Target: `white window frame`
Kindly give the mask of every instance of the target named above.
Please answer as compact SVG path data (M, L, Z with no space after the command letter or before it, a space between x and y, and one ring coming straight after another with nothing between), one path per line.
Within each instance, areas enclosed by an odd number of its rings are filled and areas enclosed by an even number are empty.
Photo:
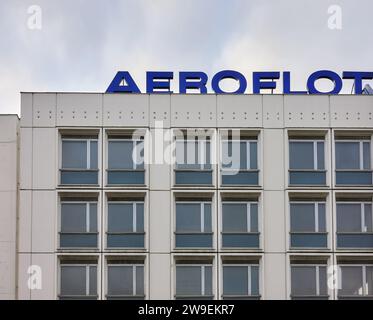
M326 264L296 264L292 263L291 265L290 263L290 279L292 282L292 268L295 267L315 267L316 269L315 276L316 290L316 294L314 295L308 295L311 297L316 297L321 296L320 293L320 267L325 267L326 269L326 273L328 270L328 265ZM300 296L294 295L291 291L291 296L294 297L298 297ZM328 291L327 294L329 297ZM327 281L327 276L326 279Z
M95 296L97 297L99 296L98 291L99 291L98 280L99 273L98 270L98 263L96 264L91 263L87 264L83 264L81 263L77 264L71 263L60 263L59 267L60 273L59 271L58 287L58 291L59 297L72 297L70 296L62 296L61 293L61 287L62 267L85 267L86 277L86 291L85 295L79 295L75 298L93 296L89 294L91 284L90 283L90 267L96 267L96 285L97 291Z
M89 231L91 223L90 218L91 220L90 209L90 204L95 204L97 207L97 213L96 219L97 229L97 233L99 232L98 223L98 212L99 210L98 205L98 201L72 201L70 200L66 201L62 200L60 201L60 205L59 232L63 233L61 229L62 229L62 205L67 204L85 204L86 206L85 212L86 218L86 232L79 232L80 234L91 233L91 231Z
M303 143L313 143L313 170L316 171L326 171L326 166L325 153L326 155L325 148L325 139L289 139L289 170L291 171L306 170L304 169L296 169L290 168L290 158L291 160L290 151L290 144L293 142L298 143L302 142ZM324 147L324 168L322 169L318 168L318 152L317 143L320 143L318 142L322 142ZM310 169L305 169L308 170Z
M252 231L251 220L251 206L252 204L256 204L258 208L258 218L257 216L258 224L257 228L258 230L258 234L260 231L259 224L259 205L258 201L223 201L221 202L222 208L222 232L225 233L231 233L228 231L229 232L224 232L223 229L223 219L224 211L223 209L225 204L233 204L231 203L238 204L245 204L246 206L246 218L247 220L246 233L256 233L256 231Z
M293 200L289 201L290 229L290 233L297 233L297 231L292 231L291 228L291 208L292 204L313 204L314 206L314 212L313 210L314 218L314 231L311 231L315 233L320 233L319 229L320 229L318 213L319 213L319 204L324 204L325 208L325 231L321 231L321 233L327 233L328 228L327 223L327 210L326 201L300 201Z
M252 297L252 267L258 267L258 274L259 278L258 280L259 284L258 288L259 288L258 296L260 296L260 269L259 264L252 263L250 264L231 264L223 263L222 266L223 272L222 276L224 276L224 267L247 267L248 277L247 290L247 294L242 296L243 297ZM223 289L222 287L222 297L226 296L230 296L228 295L224 295L224 282L222 278ZM236 296L241 296L240 294Z
M337 209L338 205L349 204L360 204L360 208L361 224L360 232L363 233L370 233L371 231L365 231L366 222L365 219L365 205L371 205L372 209L371 211L372 219L372 229L373 231L373 203L368 201L336 201L336 219L338 224L338 211ZM346 233L344 232L339 232L342 233Z
M97 144L97 150L98 148L98 139L96 138L89 138L85 139L81 138L66 138L62 137L61 140L61 170L74 170L78 169L83 171L86 170L98 170L98 168L91 168L91 161L90 154L91 142L96 142ZM87 157L86 158L86 168L67 168L63 167L62 157L63 157L62 153L63 147L63 142L66 141L85 142L86 144ZM99 155L97 155L97 163L99 167L99 165L98 158L99 160Z
M177 287L176 289L177 283L177 268L180 267L200 267L201 285L201 294L199 295L193 295L189 297L199 297L209 296L211 295L206 295L205 280L206 274L205 267L211 267L212 284L212 288L211 289L212 293L211 297L213 298L214 296L213 289L214 283L213 268L213 264L197 264L199 263L193 264L189 264L181 263L183 264L176 263L175 266L175 296L176 298L181 297L185 297L182 295L177 295Z
M107 263L106 286L105 290L106 294L106 298L108 295L108 287L109 283L108 278L109 272L109 268L114 266L115 267L132 267L132 295L119 295L119 297L135 297L144 296L145 299L145 264L143 263L138 263L134 264L130 263L129 264L123 263L118 264L108 262L110 263ZM143 279L144 295L138 295L136 294L137 288L137 283L136 279L137 273L137 267L143 267Z
M226 143L237 143L241 146L240 144L243 142L246 142L246 167L245 169L239 168L239 171L258 171L259 169L258 144L258 139L234 139L230 140L224 137L221 141L221 151L220 158L222 161L223 157L223 144ZM257 168L251 168L251 151L250 149L251 143L256 143L257 147ZM222 169L222 171L229 171L238 170L235 168L223 168L223 164L221 161L220 165ZM239 146L240 151L241 153L241 150Z
M361 268L362 276L362 294L356 295L352 295L358 297L360 296L365 297L363 296L368 296L368 284L366 280L366 274L367 276L366 269L368 267L373 267L373 264L338 264L338 282L340 286L341 290L343 285L342 276L342 268L345 267L359 267ZM339 294L337 295L341 297L346 297L346 295L342 295L340 296Z
M340 143L359 143L359 169L357 170L361 170L363 171L368 170L368 171L372 170L372 156L371 158L372 150L372 144L371 140L367 139L355 139L357 140L349 139L340 139L342 140L336 139L335 142L335 144ZM366 169L364 169L364 152L363 143L365 142L369 143L370 149L370 158L371 160L369 164L370 166L370 168ZM338 171L350 171L354 169L352 169L335 169Z
M194 160L191 164L196 165L195 161L197 156L197 159L200 165L200 169L191 169L194 170L212 170L210 169L205 169L204 166L211 165L212 153L211 149L212 141L212 136L206 135L206 138L200 139L196 134L197 140L188 138L175 137L175 170L183 171L189 169L178 168L179 162L177 161L181 158L178 154L179 147L177 146L182 143L184 151L184 144L187 143L187 151L186 156L183 150L183 160L182 165L187 165L190 159L190 156L188 150L188 143L193 143L193 150L196 150L194 145L197 144L197 154L193 151ZM210 153L209 157L210 159L210 163L205 163L207 159L207 143L210 147ZM186 159L186 164L185 162Z
M132 155L135 155L136 158L137 153L133 153L133 150L137 147L137 143L140 142L141 142L145 143L143 139L138 138L134 139L130 138L117 138L119 139L111 138L110 137L107 139L108 145L108 151L110 142L132 142ZM135 159L132 158L132 170L140 170L142 171L144 169L138 169L137 166ZM120 169L110 169L109 166L109 150L107 153L107 162L106 166L110 172L110 170L116 171L114 170L121 170L124 168ZM144 154L145 152L145 144L144 146ZM144 166L145 168L145 163Z
M200 204L200 233L205 233L205 227L204 223L205 219L205 206L206 204L210 204L211 210L211 218L210 216L211 224L211 233L213 233L213 228L212 224L213 224L212 218L213 214L212 209L212 201L175 201L175 230L176 234L183 234L183 232L177 231L177 223L176 225L177 217L177 204Z
M107 213L106 226L107 224L106 231L108 233L110 233L109 228L108 222L109 216L109 205L112 204L132 204L132 231L133 233L142 232L140 233L145 232L145 201L108 201L107 204ZM137 205L138 205L141 204L144 206L144 210L143 214L144 214L143 220L144 222L143 231L137 231Z

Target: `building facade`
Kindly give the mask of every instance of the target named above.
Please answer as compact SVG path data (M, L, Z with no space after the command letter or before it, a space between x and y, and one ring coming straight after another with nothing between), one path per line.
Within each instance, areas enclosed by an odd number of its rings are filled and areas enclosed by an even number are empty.
M373 221L372 217L373 183L373 95L243 95L54 93L21 93L21 117L1 117L0 155L4 160L1 167L0 195L7 209L1 212L0 250L0 297L21 299L357 299L373 298Z

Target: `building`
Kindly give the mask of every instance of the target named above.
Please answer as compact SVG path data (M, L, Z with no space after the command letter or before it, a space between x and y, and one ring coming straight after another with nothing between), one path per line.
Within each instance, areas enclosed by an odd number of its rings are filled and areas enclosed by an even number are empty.
M341 299L352 298L365 299L373 297L373 221L372 217L373 183L373 95L246 95L54 93L21 93L21 120L16 116L0 116L0 194L2 206L0 217L0 298L11 299L135 299L232 299Z

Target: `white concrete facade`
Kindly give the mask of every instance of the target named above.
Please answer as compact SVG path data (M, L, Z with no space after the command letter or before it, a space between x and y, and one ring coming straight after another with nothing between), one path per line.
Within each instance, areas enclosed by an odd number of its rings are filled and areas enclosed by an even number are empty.
M178 260L198 259L211 261L213 266L213 299L222 299L222 261L233 258L259 261L260 299L291 299L290 267L292 259L313 261L324 259L328 265L336 264L341 259L358 259L373 262L373 250L337 249L335 207L338 196L363 194L373 198L372 186L339 187L335 182L335 136L358 133L373 138L373 96L337 95L239 95L153 94L49 93L22 93L20 128L16 117L0 117L5 126L0 126L0 158L7 158L0 165L0 173L7 178L0 180L0 195L7 210L2 210L0 231L0 299L57 299L59 292L59 264L65 258L90 258L98 261L98 299L105 299L107 260L111 257L127 259L144 259L145 299L175 299L175 265ZM154 134L161 120L165 129L205 128L211 130L216 145L215 152L217 156L223 130L235 128L255 133L258 143L259 185L243 187L222 186L218 165L213 165L213 186L178 186L174 184L175 174L172 166L165 164L145 165L145 186L107 186L107 133L140 128ZM60 205L61 196L89 194L98 198L98 216L99 244L97 249L81 250L60 249L58 240ZM139 195L145 198L145 248L125 250L105 249L105 224L108 196L116 195ZM61 135L69 132L94 133L98 136L98 154L99 182L97 186L64 186L60 184ZM258 198L260 245L258 249L223 249L221 241L221 202L225 196L239 195ZM293 197L307 197L307 194L322 196L326 202L328 244L326 249L294 249L290 247L289 199ZM212 201L212 213L213 249L175 249L175 198L188 196L193 197L208 196ZM326 186L291 186L288 181L289 159L289 136L325 136L325 154ZM41 267L41 285L30 289L30 266ZM336 290L329 289L329 299L337 299ZM171 151L165 147L164 158L171 159ZM155 147L154 139L146 152ZM166 134L171 139L172 130ZM18 132L20 149L18 154ZM20 164L17 171L18 155Z

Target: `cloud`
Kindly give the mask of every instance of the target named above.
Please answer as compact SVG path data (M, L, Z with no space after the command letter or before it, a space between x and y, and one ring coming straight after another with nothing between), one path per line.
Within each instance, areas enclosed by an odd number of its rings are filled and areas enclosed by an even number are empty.
M251 72L258 70L292 70L294 89L303 89L308 75L315 70L325 68L340 72L345 69L373 70L371 55L373 47L370 15L373 10L373 3L368 0L353 1L305 0L296 1L284 0L253 1L239 0L194 0L184 1L162 0L130 0L92 1L74 0L59 1L55 0L25 1L1 0L0 8L0 113L19 113L19 91L105 91L117 70L129 70L143 90L145 86L145 70L203 70L211 76L216 72L226 68L240 71L247 76L251 87ZM327 26L328 16L327 9L330 4L341 5L343 17L342 30L330 30ZM42 8L42 30L27 29L27 8L34 3Z

